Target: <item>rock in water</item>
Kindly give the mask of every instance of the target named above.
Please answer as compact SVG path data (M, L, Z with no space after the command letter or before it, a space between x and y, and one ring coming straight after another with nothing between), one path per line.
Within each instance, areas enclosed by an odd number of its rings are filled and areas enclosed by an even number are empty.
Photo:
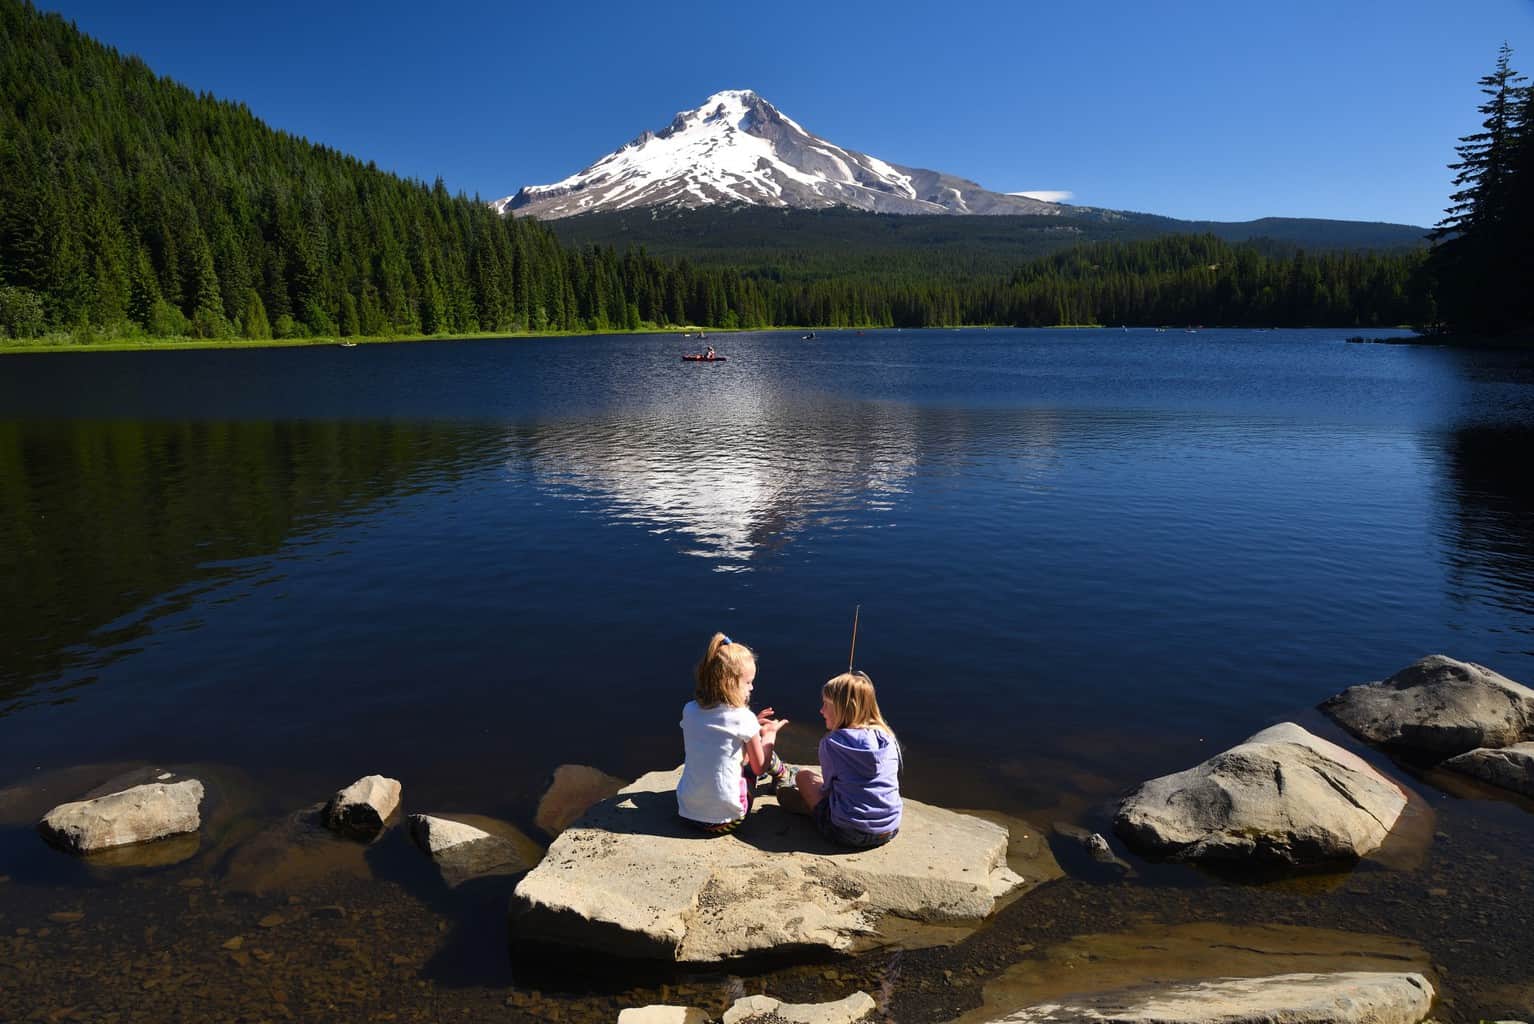
M525 871L538 861L539 848L507 823L493 823L501 834L494 834L464 822L420 814L411 814L409 818L410 831L418 846L432 857L446 883L455 887L471 879L489 875L510 875ZM488 824L491 820L475 818Z
M1007 866L1008 831L989 822L907 800L900 836L883 847L858 852L836 849L819 837L808 818L785 814L771 795L759 798L752 816L739 833L707 838L677 819L675 789L681 770L651 773L597 806L555 840L541 864L519 883L512 901L513 933L522 940L554 943L618 955L696 963L776 950L846 950L878 942L879 920L888 914L921 922L975 921L990 913L997 899L1023 883Z
M448 819L420 814L413 814L408 817L411 834L423 851L435 855L461 845L489 838L490 834L482 830L466 824Z
M1322 703L1319 708L1352 733L1369 742L1409 751L1447 757L1478 748L1498 748L1534 739L1534 690L1480 665L1437 655L1425 657L1383 681L1353 686Z
M74 853L84 853L148 841L195 831L200 827L200 806L205 789L199 780L188 779L177 782L140 785L93 799L63 804L50 811L38 824L40 831L53 844Z
M1443 763L1443 768L1474 776L1496 786L1534 798L1534 742L1526 742L1499 749L1480 748L1456 756Z
M1260 861L1299 865L1360 858L1381 844L1407 804L1403 792L1357 756L1291 723L1280 723L1193 768L1146 782L1123 802L1114 821L1116 832L1139 850L1176 860Z
M1062 999L1021 1009L991 1022L995 1024L1073 1024L1085 1021L1112 1021L1116 1024L1374 1024L1416 1024L1427 1017L1436 991L1421 974L1351 972L1332 974L1292 974L1258 978L1229 978L1196 983L1124 990Z
M552 838L579 819L593 804L617 794L627 783L587 765L563 764L556 769L551 784L540 800L535 816L535 825Z
M876 1009L876 1003L867 993L859 991L843 999L825 1003L811 1004L790 1004L764 994L744 997L737 1000L723 1015L721 1024L823 1024L853 1024L864 1019Z
M399 781L379 775L371 775L362 778L336 793L324 810L324 819L327 826L334 831L357 838L370 839L377 835L399 805L402 787Z

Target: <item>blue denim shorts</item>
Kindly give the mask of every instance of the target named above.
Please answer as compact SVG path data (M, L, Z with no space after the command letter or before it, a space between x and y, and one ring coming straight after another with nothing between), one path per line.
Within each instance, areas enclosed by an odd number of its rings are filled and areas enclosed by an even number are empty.
M885 833L875 834L835 824L830 818L829 799L824 799L814 808L814 817L817 829L822 836L834 844L855 849L867 849L880 846L888 842L898 834L898 829Z

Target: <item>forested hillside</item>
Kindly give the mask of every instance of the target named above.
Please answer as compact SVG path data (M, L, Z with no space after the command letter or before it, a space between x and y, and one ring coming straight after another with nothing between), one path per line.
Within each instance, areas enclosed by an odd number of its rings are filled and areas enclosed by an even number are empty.
M806 210L730 205L699 209L642 208L624 212L589 214L552 221L549 226L566 244L640 246L661 257L686 257L701 265L744 268L779 267L810 277L876 270L918 273L930 276L1009 273L1020 263L1086 243L1144 241L1175 234L1210 235L1233 244L1250 243L1269 253L1291 253L1295 250L1411 252L1426 246L1426 229L1404 225L1312 219L1273 218L1244 222L1182 221L1160 216L1085 208L1055 216L888 215L841 208Z
M266 126L243 105L192 92L20 0L0 0L0 337L86 344L113 338L247 338L537 331L588 331L691 324L719 327L878 325L1114 323L1392 324L1419 320L1425 299L1415 274L1417 252L1311 255L1270 245L1233 246L1211 236L1099 245L1028 261L999 243L976 258L962 245L942 245L943 218L923 218L926 243L875 245L813 237L766 260L744 248L725 261L605 245L564 245L544 224L499 217L481 201L396 175Z

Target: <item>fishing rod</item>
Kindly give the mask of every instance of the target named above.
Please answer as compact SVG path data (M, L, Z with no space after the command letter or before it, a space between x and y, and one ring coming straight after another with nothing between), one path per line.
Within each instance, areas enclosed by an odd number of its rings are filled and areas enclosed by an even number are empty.
M849 661L848 674L852 673L855 654L860 608L860 604L855 607L854 623L852 631L851 648L849 654Z

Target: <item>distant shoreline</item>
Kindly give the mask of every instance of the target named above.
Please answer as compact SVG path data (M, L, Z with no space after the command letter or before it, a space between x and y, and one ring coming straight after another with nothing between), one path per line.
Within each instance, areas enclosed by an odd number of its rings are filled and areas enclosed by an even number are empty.
M0 340L0 356L30 353L225 350L244 350L293 347L344 347L412 342L445 342L483 340L515 341L594 336L640 336L673 335L683 342L699 339L680 337L684 333L724 336L763 332L803 332L854 333L860 331L884 331L929 332L985 330L1123 330L1124 324L1065 324L1025 328L1002 324L968 324L899 328L889 325L845 327L778 325L757 328L665 327L597 331L489 332L426 335L422 334L367 337L316 337L273 339L245 339L155 338L117 339L98 342ZM1348 342L1391 344L1460 344L1470 348L1470 343L1445 341L1433 335L1391 338L1347 337ZM1345 326L1309 325L1301 327L1263 327L1200 325L1194 331L1219 330L1271 331L1276 330L1347 330ZM1166 333L1187 333L1189 328L1172 325L1140 325L1129 329L1145 331L1162 330ZM1526 339L1522 344L1491 347L1519 347L1534 345L1534 339ZM1410 330L1406 325L1382 329Z
M1534 350L1534 335L1524 334L1490 337L1415 333L1411 335L1396 337L1374 337L1355 335L1345 339L1348 343L1419 346L1469 349Z

